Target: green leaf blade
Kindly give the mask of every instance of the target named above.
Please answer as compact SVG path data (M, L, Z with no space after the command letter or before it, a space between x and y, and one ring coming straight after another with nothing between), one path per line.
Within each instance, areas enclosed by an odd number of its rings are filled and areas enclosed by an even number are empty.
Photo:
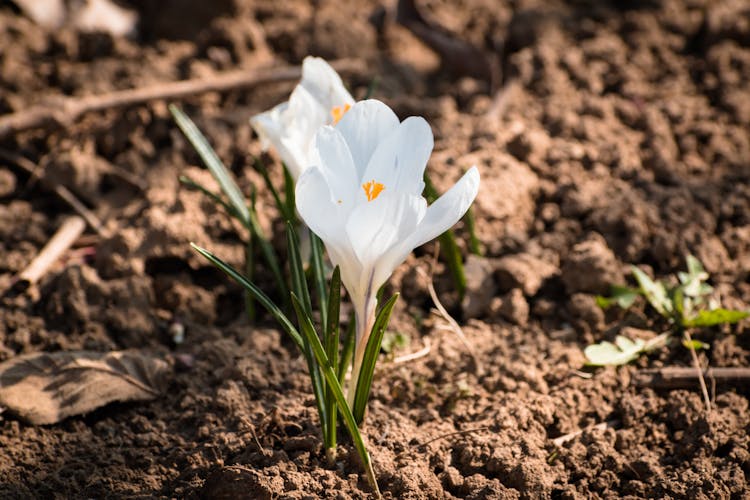
M658 313L664 317L669 318L673 310L673 305L668 296L665 285L661 282L655 282L644 272L635 266L631 266L631 271L640 287L641 291L651 305Z
M302 330L314 354L327 383L335 398L340 412L365 469L368 477L368 481L379 497L379 492L370 457L363 439L335 372L315 331L309 318L304 316L303 306L298 298L292 293L292 303L303 325Z
M627 286L613 285L611 288L611 294L609 297L601 296L596 296L596 302L599 307L603 309L607 309L615 305L623 309L626 309L632 306L635 301L641 294L640 290L628 287Z
M626 364L638 358L647 343L639 339L634 341L622 336L617 336L614 343L604 341L600 343L587 346L584 350L584 354L587 359L587 365L592 366L616 366Z
M305 312L308 316L312 316L312 310L311 301L300 252L300 247L296 232L291 223L287 223L286 228L287 243L289 256L289 264L291 275L292 287L292 291L301 301Z
M191 119L178 107L173 104L168 107L178 126L197 152L226 195L231 205L239 216L242 223L248 227L250 220L250 213L241 191L229 171L224 165L206 138Z
M734 324L750 316L750 312L746 311L732 310L721 308L710 310L701 310L693 317L684 321L683 326L687 328L700 327L707 327L716 326L722 324Z
M365 348L362 365L356 387L354 401L353 414L358 424L363 421L372 383L375 367L380 350L382 339L393 309L400 294L396 293L386 302L378 313L374 322L369 339Z
M267 295L238 271L228 264L205 249L193 243L191 245L194 249L222 271L241 285L275 318L292 339L299 348L303 349L304 343L301 335L279 307L275 305Z

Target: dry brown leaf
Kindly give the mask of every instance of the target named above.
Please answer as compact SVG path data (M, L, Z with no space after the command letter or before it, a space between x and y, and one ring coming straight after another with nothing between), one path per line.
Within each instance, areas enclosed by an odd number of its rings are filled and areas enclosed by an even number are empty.
M83 414L115 401L127 401L150 400L160 395L165 388L170 366L165 360L149 356L137 350L102 353L87 351L36 353L15 357L0 364L0 404L21 418L33 424L53 424L73 415Z

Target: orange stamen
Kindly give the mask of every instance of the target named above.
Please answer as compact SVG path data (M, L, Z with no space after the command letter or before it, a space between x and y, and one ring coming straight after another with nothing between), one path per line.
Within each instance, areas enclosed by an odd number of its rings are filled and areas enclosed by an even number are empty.
M343 117L346 112L348 112L351 107L351 104L345 104L342 106L335 106L331 109L331 113L333 117L333 125L337 124Z
M376 182L372 180L362 184L362 187L365 192L368 201L372 201L378 197L380 193L384 190L385 186L381 183Z

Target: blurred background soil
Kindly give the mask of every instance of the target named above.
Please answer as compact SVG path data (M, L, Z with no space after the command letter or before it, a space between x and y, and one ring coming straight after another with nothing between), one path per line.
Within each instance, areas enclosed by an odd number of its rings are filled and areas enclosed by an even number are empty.
M342 77L357 99L376 81L375 94L401 116L423 115L433 127L437 144L427 169L439 190L446 190L470 165L478 164L483 180L475 206L476 228L486 256L468 258L469 298L460 305L443 264L435 268L436 291L464 327L476 359L434 313L426 284L415 269L429 267L434 246L419 248L394 275L391 288L404 291L390 328L411 340L396 356L431 346L428 355L403 364L384 354L376 378L365 432L386 498L583 498L596 497L747 498L750 471L748 386L713 387L714 410L705 412L698 387L668 391L633 386L630 378L640 368L691 364L690 353L676 344L626 367L582 371L584 346L612 337L624 326L657 331L652 310L601 311L593 297L626 280L630 263L663 277L683 269L687 252L702 260L725 307L750 308L750 5L744 0L537 1L531 0L418 0L415 7L373 1L233 0L134 0L120 4L138 15L137 33L127 37L69 24L52 29L39 26L8 0L0 3L0 115L66 96L83 96L191 78L210 78L224 71L297 65L308 54L358 63ZM88 231L36 287L0 298L0 360L35 351L148 349L175 367L166 394L153 402L114 404L52 426L30 426L7 412L0 415L0 498L369 498L355 454L344 441L336 466L325 466L303 359L268 317L248 325L241 290L189 249L191 240L239 266L244 254L237 227L206 198L179 185L181 173L211 184L200 160L174 124L163 100L143 105L88 114L66 127L29 130L0 138L0 282L4 286L31 261L72 210L39 182L66 186L105 222L103 235ZM266 229L282 227L251 158L262 153L247 118L286 99L294 81L180 99L245 190L259 185L257 206ZM745 326L706 330L698 337L712 346L700 359L711 366L750 367L750 342ZM12 157L19 154L38 169L32 177ZM557 446L552 440L580 430L585 431ZM174 343L175 331L184 331L184 342ZM466 227L456 226L464 248ZM259 283L271 286L270 277L260 273Z

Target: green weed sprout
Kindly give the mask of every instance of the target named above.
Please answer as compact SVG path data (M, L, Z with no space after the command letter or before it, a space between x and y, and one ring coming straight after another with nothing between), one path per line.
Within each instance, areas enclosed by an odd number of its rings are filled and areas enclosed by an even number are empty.
M699 260L690 254L686 257L687 272L677 272L677 284L653 280L637 266L631 266L631 271L639 287L613 286L611 297L596 297L599 307L606 308L616 305L622 308L630 308L638 297L643 296L651 307L670 324L670 330L647 342L639 339L632 340L622 336L617 336L614 343L606 341L586 347L584 353L589 365L596 366L626 364L636 359L641 355L664 345L675 335L681 335L683 345L692 351L709 348L707 344L691 338L690 329L710 327L723 324L734 324L750 316L750 312L722 308L712 297L713 288L707 283L709 277Z

